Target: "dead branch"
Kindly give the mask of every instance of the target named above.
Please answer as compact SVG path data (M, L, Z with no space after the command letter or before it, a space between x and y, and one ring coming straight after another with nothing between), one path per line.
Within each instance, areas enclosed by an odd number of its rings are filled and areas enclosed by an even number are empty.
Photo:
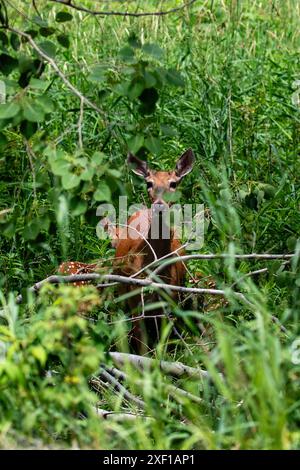
M141 414L137 414L126 412L119 412L109 411L96 407L95 406L95 411L98 416L106 420L115 421L129 421L139 419L140 419L148 421L155 419L153 417L147 416Z
M41 288L41 287L47 283L55 284L66 283L72 283L82 281L96 281L94 280L110 281L113 283L97 284L96 288L101 288L110 286L116 283L115 282L160 289L197 294L206 294L223 296L226 294L224 290L216 289L196 288L179 286L154 282L150 279L135 279L135 278L111 274L103 275L95 273L91 273L87 274L78 274L66 276L53 275L35 284L29 288L29 292L38 292ZM249 302L242 293L236 292L232 294L249 305ZM16 303L20 304L23 300L23 296L20 294L16 299Z
M92 10L81 5L77 5L70 0L50 0L54 3L57 3L75 9L75 10L90 14L94 16L113 16L134 17L157 16L163 16L183 10L185 8L190 6L198 0L191 0L185 3L178 7L173 8L173 9L157 11L149 12L130 12L110 11Z
M134 395L130 392L111 374L106 370L102 369L101 370L99 374L102 379L104 379L113 386L114 390L115 389L122 394L125 399L132 402L140 408L144 409L145 405L144 401Z
M172 375L178 377L186 376L197 379L206 379L210 378L210 374L206 371L200 368L195 368L185 365L180 362L159 361L150 358L133 354L124 353L116 352L109 352L110 357L116 366L121 368L128 364L129 364L142 371L145 370L152 370L158 367L161 370L167 374Z

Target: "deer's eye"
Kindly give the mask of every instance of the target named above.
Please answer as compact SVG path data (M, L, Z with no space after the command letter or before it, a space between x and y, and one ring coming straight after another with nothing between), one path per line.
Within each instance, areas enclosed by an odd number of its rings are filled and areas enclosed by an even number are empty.
M175 182L170 182L170 189L176 189L177 183Z
M149 181L147 183L147 189L152 189L153 187L153 182Z

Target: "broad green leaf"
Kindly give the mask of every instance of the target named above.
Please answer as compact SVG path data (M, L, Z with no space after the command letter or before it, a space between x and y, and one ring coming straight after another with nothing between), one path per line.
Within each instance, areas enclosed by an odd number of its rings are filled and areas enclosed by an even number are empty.
M50 162L51 169L53 173L54 174L58 176L62 176L66 174L69 174L70 166L71 166L70 163L63 159L58 159Z
M131 62L135 60L135 53L133 49L129 46L125 46L120 50L119 54L122 60L126 62Z
M56 45L51 41L44 41L38 44L38 45L43 52L47 55L52 58L54 58L56 53Z
M40 226L39 221L38 219L34 219L34 220L28 223L27 224L24 229L23 231L23 235L25 240L35 240L40 231Z
M44 110L38 102L33 100L34 99L25 99L22 104L23 106L23 113L26 120L33 122L39 122L43 121L45 117L45 113Z
M30 88L43 91L49 86L50 82L48 81L39 79L32 77L30 80Z
M162 150L161 142L160 139L152 136L145 138L145 142L144 144L147 149L153 154L160 154Z
M111 168L107 169L106 173L111 176L115 178L121 178L122 174L119 170L113 169L109 169Z
M106 70L103 66L99 65L95 65L97 66L92 67L90 74L88 76L88 80L92 81L93 82L101 82L105 81L106 77L105 78Z
M165 77L168 82L173 85L179 87L183 87L185 86L185 82L183 77L182 76L177 70L173 69L169 69L166 74Z
M55 108L53 101L45 94L38 97L37 97L35 101L42 107L44 112L47 114L52 112L56 109Z
M70 47L70 40L67 34L61 34L57 36L57 40L61 46L62 46L67 49Z
M61 11L56 14L56 21L61 23L64 22L71 21L73 18L72 14L69 13L64 11Z
M129 86L127 94L130 100L134 100L141 95L145 87L144 82L140 81L135 81Z
M164 55L164 51L156 44L152 43L147 43L142 46L142 48L143 52L157 59L161 59Z
M98 186L93 196L96 201L110 201L111 199L111 191L108 185L103 181L101 181L98 185Z
M103 161L104 156L105 156L102 152L96 151L92 156L92 162L96 164L96 165L100 165Z
M137 153L143 145L144 143L144 136L140 134L137 135L131 138L127 141L127 143L129 150L133 153Z
M20 112L20 108L21 109L19 104L15 102L11 102L9 103L1 104L0 107L0 119L10 119L17 115Z
M80 178L79 176L72 173L65 173L62 177L62 184L63 188L67 190L72 189L78 186L80 182Z
M144 72L145 88L150 88L155 86L156 84L156 80L155 76L150 72L146 71Z
M17 66L18 68L18 60L7 54L4 53L0 54L0 72L1 72L6 76L10 74Z
M82 172L80 176L81 180L86 181L90 181L93 177L95 173L95 169L90 166Z
M47 355L45 350L42 346L38 345L36 346L32 346L30 350L31 353L34 358L38 360L42 367L43 366L44 366L46 362L47 358Z
M81 215L85 213L87 209L87 202L82 200L75 200L75 199L71 201L70 206L71 211L73 216L77 216Z

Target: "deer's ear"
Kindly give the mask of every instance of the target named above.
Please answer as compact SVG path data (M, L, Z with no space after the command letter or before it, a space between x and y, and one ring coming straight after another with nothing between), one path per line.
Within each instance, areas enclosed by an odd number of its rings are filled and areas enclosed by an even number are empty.
M133 172L139 176L146 178L148 176L149 172L148 167L146 162L141 160L131 153L128 153L127 160L128 165L130 166Z
M190 148L184 152L181 156L177 162L175 172L176 174L180 179L186 175L192 170L195 159L194 153L193 152L191 148Z

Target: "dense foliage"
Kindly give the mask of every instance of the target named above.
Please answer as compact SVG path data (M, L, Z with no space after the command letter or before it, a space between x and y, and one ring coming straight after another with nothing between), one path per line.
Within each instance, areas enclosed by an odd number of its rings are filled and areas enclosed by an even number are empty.
M300 288L299 192L300 176L300 151L299 1L195 1L192 6L164 16L96 16L44 0L0 0L0 303L0 447L58 447L199 449L226 448L299 448L299 419L300 344L299 340ZM108 270L114 252L108 240L99 240L96 233L98 203L117 202L120 195L128 194L131 202L140 202L147 195L140 181L128 173L125 160L128 149L149 161L154 169L171 169L180 153L191 146L196 154L196 167L181 187L180 202L204 203L207 215L203 253L296 253L291 261L238 261L233 259L188 262L192 275L202 274L202 287L212 278L218 287L226 289L227 304L207 297L204 303L194 302L190 310L174 309L177 316L199 322L199 334L190 331L172 348L167 348L167 328L152 357L181 361L194 367L199 365L211 372L212 380L203 384L188 378L178 380L181 387L202 401L170 393L173 381L157 369L140 373L129 367L126 371L126 386L145 401L145 414L153 419L105 420L95 414L95 405L108 410L137 412L139 407L95 379L100 365L112 363L107 353L112 349L127 352L128 314L116 291L110 288L100 296L94 287L45 286L37 297L27 293L26 288L55 272L62 261L73 259L89 262L101 259ZM158 11L174 7L179 2L169 1L128 2L128 11ZM232 288L244 293L249 303L238 301L232 294ZM244 274L266 267L268 271L252 277ZM124 4L112 1L108 7L124 10ZM18 306L15 299L21 291L26 302ZM82 0L81 4L92 8L96 2ZM97 1L97 8L107 11L107 4Z

